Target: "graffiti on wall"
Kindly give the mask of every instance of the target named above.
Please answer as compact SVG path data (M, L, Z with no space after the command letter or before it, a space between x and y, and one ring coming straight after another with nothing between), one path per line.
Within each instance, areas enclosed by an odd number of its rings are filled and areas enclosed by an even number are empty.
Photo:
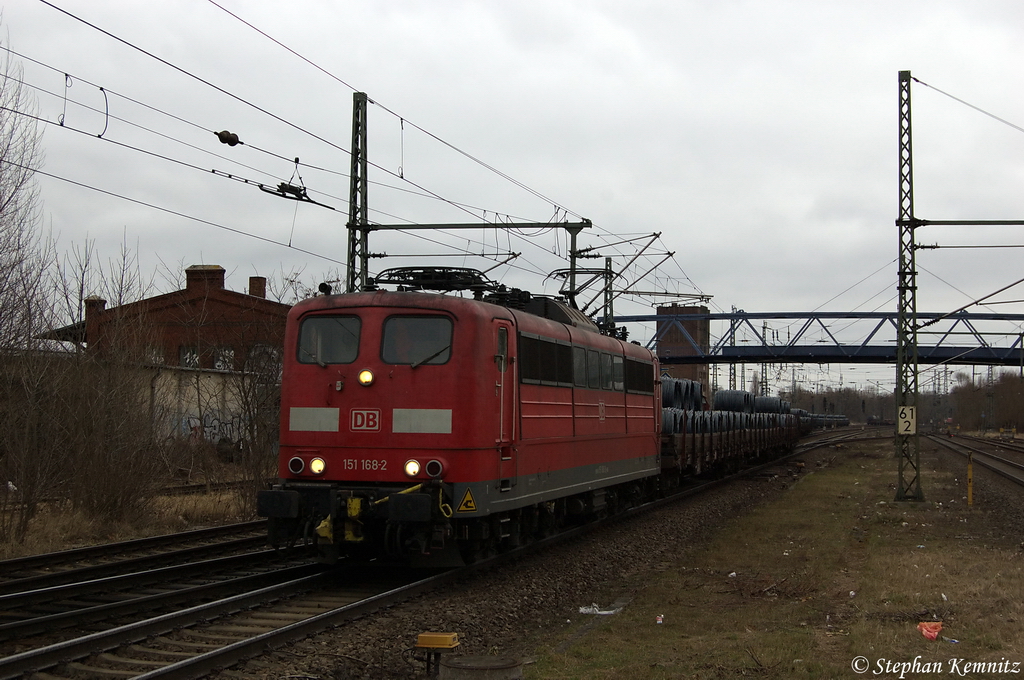
M241 414L229 414L209 412L200 415L188 414L181 417L178 431L180 436L186 437L194 441L205 441L216 443L226 440L234 443L240 441L244 432L244 422Z

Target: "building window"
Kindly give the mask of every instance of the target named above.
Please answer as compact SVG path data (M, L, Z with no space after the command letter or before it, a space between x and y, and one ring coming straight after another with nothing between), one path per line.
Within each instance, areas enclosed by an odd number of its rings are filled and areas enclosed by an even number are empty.
M227 371L234 370L234 359L235 355L234 348L230 347L219 347L214 349L214 368L220 370L225 370Z
M262 344L256 344L249 351L245 361L245 372L256 376L258 381L267 384L279 383L281 379L282 361L282 350L278 347Z
M186 368L200 368L199 357L199 353L195 347L185 346L179 346L179 366Z
M147 347L146 352L147 361L151 364L164 364L165 362L163 347L152 345Z

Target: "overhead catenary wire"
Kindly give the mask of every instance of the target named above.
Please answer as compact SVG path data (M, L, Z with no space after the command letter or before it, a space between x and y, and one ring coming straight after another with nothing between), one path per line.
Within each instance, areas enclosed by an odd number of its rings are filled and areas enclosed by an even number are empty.
M263 172L278 179L284 178L266 172L227 156L219 154L117 116L110 114L110 118L193 149L258 172ZM218 133L210 128L122 93L103 87L104 91L114 96L158 114L205 132L216 135ZM371 186L376 186L461 206L471 211L486 213L487 209L470 204L450 200L431 193L410 188L373 180L367 180ZM100 89L101 86L79 75L72 74L6 46L0 45L0 49L20 58L78 82ZM55 97L59 97L91 111L103 113L96 108L25 81L18 81L36 90ZM349 173L300 160L299 166L349 179ZM294 158L262 148L250 142L244 142L244 147L293 164ZM347 200L340 197L324 193L337 200Z
M533 195L555 205L551 199L520 181L453 144L416 124L377 101L370 99L370 103L393 116L401 121L403 130L406 123L418 131L495 174ZM357 91L355 87L252 24L222 6L213 0L207 0L213 5L310 65L353 91ZM582 219L581 215L562 207L563 211L576 217ZM400 173L398 177L403 178L404 173Z
M94 137L108 143L188 168L246 184L258 186L266 186L260 182L215 169L206 168L175 158L123 142L82 130L66 124L62 124L22 111L0 106L0 111L7 111L45 124L56 125L62 129L90 137Z
M404 153L404 131L406 123L418 131L527 192L555 206L555 215L552 220L553 226L557 226L557 218L560 213L583 219L580 214L565 207L490 164L409 120L406 116L397 113L375 99L369 99L370 103L398 119L403 133L403 155ZM356 87L235 13L229 10L214 0L208 0L211 4L312 67L353 91L357 91ZM683 271L685 278L696 290L700 290ZM408 181L404 172L400 171L396 177ZM510 231L518 232L512 224ZM519 235L534 236L538 234L523 234Z
M46 0L38 0L44 4L93 29L169 67L178 72L203 84L230 98L296 130L349 155L351 151L338 144L260 106L177 65L66 10ZM476 217L473 213L421 185L406 178L400 179L470 215ZM368 165L397 178L397 174L389 169L367 160Z
M1024 282L1024 277L1016 281L971 302L957 309L942 315L925 323L919 325L917 329L925 328L953 315L966 310L973 306L978 305L989 298L993 297L998 294L1016 286Z
M206 168L145 149L105 137L101 137L104 141L164 160L204 172L256 186L263 186L260 182L239 176L235 173ZM69 99L72 103L95 112L102 113L143 131L183 145L187 147L258 172L272 176L271 174L222 155L210 151L118 116L114 116L86 104ZM139 100L113 91L113 94L147 109L185 123L205 132L210 132L205 127L173 114L144 103ZM7 49L11 53L58 73L63 73L59 69L21 54L13 50ZM412 192L406 188L375 182L374 184L412 193L429 198L437 198L421 192ZM97 136L65 123L59 127L90 137ZM57 97L55 93L22 80L19 82L38 91ZM335 173L347 177L347 174L329 170L307 163L297 163L302 166ZM372 208L371 212L396 219L403 219ZM324 192L318 192L335 200L348 202L346 199ZM54 122L38 116L30 116L41 123L54 124ZM93 87L100 87L83 78L75 76L78 81ZM418 233L402 232L421 240L428 240ZM431 242L458 250L457 246L438 241ZM290 160L283 156L269 151L269 155L285 160ZM472 251L457 253L461 255L480 255ZM277 175L275 179L284 179ZM535 275L538 271L529 271ZM23 114L23 112L15 111L14 113ZM249 144L249 148L256 148ZM410 224L416 223L409 220Z
M90 111L103 114L112 119L148 133L245 168L272 176L276 179L283 179L272 174L241 162L233 158L219 154L143 125L68 97L66 93L59 94L38 85L10 76L6 77L39 92L64 100L64 108L56 123L62 127L69 127L66 121L66 104L69 102ZM139 100L96 84L77 75L71 74L5 46L0 45L0 48L17 57L58 73L63 74L65 78L72 79L98 89L102 89L105 93L203 131L216 134L214 131L187 119L145 103ZM246 146L261 151L281 160L289 160L285 156L260 149L251 145Z
M313 132L213 83L146 50L46 0L40 0L44 4L125 45L227 96L307 135L347 154L351 152L326 138ZM530 193L543 199L551 204L555 202L508 175L450 143L410 122L411 127L447 146ZM402 177L387 168L368 161L369 165L413 187L426 194L452 206L479 220L479 215L467 208L411 180L406 176ZM399 116L389 109L376 102L371 102L376 106L408 122L407 118ZM566 208L560 208L564 214L579 214ZM602 227L596 225L601 231L608 232ZM552 223L552 228L559 226Z
M993 249L1016 248L1024 248L1024 244L988 244L966 245L946 245L934 244L936 245L924 246L918 246L919 248L932 249Z
M1019 126L966 101L940 89L922 81L915 77L911 76L912 80L923 86L931 89L955 101L997 121L1006 125L1019 132L1024 132L1024 127Z
M950 288L968 299L972 299L973 295L965 291L954 285L942 277L936 274L927 268L923 266L918 262L917 267L921 270L930 275ZM967 305L969 308L974 303ZM982 298L983 301L986 298Z
M173 215L202 224L250 238L286 248L336 264L344 266L344 262L329 257L316 252L293 246L286 243L231 227L141 200L64 177L35 168L31 168L5 159L0 158L0 162L79 187Z

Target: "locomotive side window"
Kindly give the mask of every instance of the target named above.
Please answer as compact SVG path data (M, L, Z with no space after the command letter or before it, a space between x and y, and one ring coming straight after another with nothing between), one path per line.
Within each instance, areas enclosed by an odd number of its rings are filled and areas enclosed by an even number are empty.
M519 339L520 382L571 387L573 382L573 358L571 346L566 343L558 342L521 332Z
M573 366L574 384L578 387L587 387L587 366L586 349L574 346L572 349L573 359Z
M601 385L602 389L609 390L613 389L612 359L612 355L603 353L601 355L601 375L602 381Z
M587 350L587 356L588 378L588 387L592 389L601 389L601 354L594 350Z
M504 373L507 367L508 349L508 329L504 327L498 328L497 345L498 343L497 352L495 356L496 363L498 363L500 372Z
M572 349L574 386L579 387L623 392L626 385L624 362L622 355L615 355L587 349L575 345Z
M359 318L354 316L313 316L304 319L300 328L298 352L298 362L303 363L315 363L324 366L328 364L346 364L354 362L358 353L360 328L361 323Z
M384 362L390 364L409 364L414 368L420 365L434 365L447 363L451 356L452 334L452 322L448 317L438 316L397 316L388 318L384 323L381 355Z
M612 355L612 389L620 392L624 390L625 383L624 378L624 366L623 357L619 355Z
M627 392L646 394L654 394L654 381L652 364L627 358L625 368L625 384Z

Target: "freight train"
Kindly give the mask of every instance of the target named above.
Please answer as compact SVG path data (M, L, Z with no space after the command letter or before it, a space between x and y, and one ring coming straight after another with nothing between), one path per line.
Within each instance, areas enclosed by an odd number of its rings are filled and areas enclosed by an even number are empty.
M723 470L789 449L800 435L800 419L789 413L754 414L706 411L700 397L683 404L674 393L683 383L661 377L657 356L621 333L603 333L589 317L559 300L483 284L482 276L453 268L400 270L398 289L321 295L296 304L287 318L282 379L278 482L257 496L258 513L268 518L271 545L315 544L322 560L391 557L422 564L447 564L478 559L555 532L560 527L624 509L665 492L688 476Z

